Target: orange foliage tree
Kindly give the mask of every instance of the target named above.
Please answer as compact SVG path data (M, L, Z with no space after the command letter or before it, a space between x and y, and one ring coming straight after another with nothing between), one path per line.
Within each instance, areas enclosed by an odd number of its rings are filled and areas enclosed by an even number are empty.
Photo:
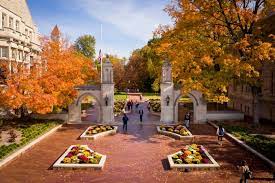
M247 83L251 86L259 87L259 83L260 69L265 62L271 62L274 58L274 48L271 43L263 40L261 36L260 26L258 26L258 21L267 17L274 6L274 1L268 0L197 0L193 1L187 0L176 0L167 6L166 10L172 18L174 22L174 26L162 26L156 31L156 35L160 37L161 41L157 49L158 53L162 56L170 59L173 66L173 76L175 81L182 86L183 93L187 93L191 90L199 90L203 92L206 97L213 99L218 102L228 101L227 92L228 85L234 81ZM270 40L274 39L274 35L269 35Z
M56 39L52 39L58 37L52 35L51 39L45 38L43 41L41 59L37 60L30 70L26 69L19 70L18 72L10 74L7 79L7 86L1 92L2 94L0 100L4 106L14 109L21 109L21 113L25 109L35 112L44 114L52 111L54 105L63 108L68 106L73 100L77 94L73 87L84 84L88 81L95 78L97 74L96 70L93 69L92 61L89 59L77 53L61 35Z

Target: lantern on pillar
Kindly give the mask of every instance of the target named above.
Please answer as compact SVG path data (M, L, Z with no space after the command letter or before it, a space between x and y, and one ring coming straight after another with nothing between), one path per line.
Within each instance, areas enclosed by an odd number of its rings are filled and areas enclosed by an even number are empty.
M107 95L106 95L104 99L105 99L105 103L107 107L108 105L108 101L109 99Z
M168 94L165 100L166 100L167 107L168 105L169 107L170 99L169 95Z

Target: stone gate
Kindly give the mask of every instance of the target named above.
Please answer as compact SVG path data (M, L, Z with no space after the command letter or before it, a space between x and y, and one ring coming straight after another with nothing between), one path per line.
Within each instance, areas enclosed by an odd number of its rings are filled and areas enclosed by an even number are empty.
M178 101L182 95L180 89L174 87L172 76L172 68L169 62L165 61L162 67L161 93L161 117L160 121L166 123L173 123L178 122ZM188 95L191 99L193 103L193 119L194 123L205 123L207 120L207 104L203 97L202 93L198 91L194 90L193 89Z
M110 123L114 122L114 111L113 113L114 105L114 92L113 71L113 67L110 61L108 59L106 62L102 64L102 75L101 83L102 84L98 85L79 86L74 89L78 90L78 95L75 101L69 107L69 114L68 119L69 123L80 123L81 121L81 103L82 99L86 96L91 96L95 99L97 104L96 106L98 111L97 120L98 123Z

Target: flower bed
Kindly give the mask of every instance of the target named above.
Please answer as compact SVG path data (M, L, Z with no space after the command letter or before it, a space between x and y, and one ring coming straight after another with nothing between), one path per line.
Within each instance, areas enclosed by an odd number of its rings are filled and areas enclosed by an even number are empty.
M105 125L94 125L89 127L84 131L80 137L82 139L95 139L99 137L108 136L106 135L111 135L115 134L118 128L117 126Z
M56 169L64 169L62 168L68 169L87 168L103 169L106 159L106 155L103 155L96 152L91 149L86 145L71 145L61 157L54 163L53 168Z
M161 103L160 99L151 99L149 100L150 102L150 106L152 110L152 111L157 112L161 112Z
M125 100L118 100L114 102L114 111L115 115L118 115L123 112L126 102Z
M165 135L171 136L175 138L182 139L189 138L193 138L193 135L192 134L185 126L181 125L160 125L162 126L157 126L157 129L158 133Z
M168 160L171 168L179 168L177 169L186 168L195 168L193 169L200 168L218 168L219 166L218 164L206 150L202 145L193 144L191 145L187 145L182 149L174 154L170 155L168 155Z

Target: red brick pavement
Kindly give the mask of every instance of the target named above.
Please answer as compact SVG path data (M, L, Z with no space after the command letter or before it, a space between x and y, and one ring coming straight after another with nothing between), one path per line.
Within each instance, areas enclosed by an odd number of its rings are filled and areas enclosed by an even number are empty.
M209 152L221 166L218 170L196 170L189 172L182 172L174 170L169 170L167 155L176 152L184 145L190 143L186 141L179 141L172 138L157 134L155 125L148 123L149 116L143 124L135 123L129 123L128 129L128 133L123 133L120 125L118 134L112 136L104 137L94 141L78 140L78 138L87 126L83 125L66 125L52 135L42 141L16 160L0 170L0 183L27 182L83 182L124 183L128 182L135 183L142 182L146 183L179 182L200 182L207 183L222 182L235 183L239 182L239 174L235 166L240 160L245 159L249 164L256 177L263 178L271 178L271 175L262 161L234 144L226 140L222 146L218 145L217 143L214 129L208 125L191 125L191 132L196 135L195 143L204 145ZM89 170L54 170L50 167L64 151L72 144L87 144L93 149L103 154L107 154L107 160L103 171ZM130 120L139 114L133 113L129 114ZM259 179L255 182L262 182Z

